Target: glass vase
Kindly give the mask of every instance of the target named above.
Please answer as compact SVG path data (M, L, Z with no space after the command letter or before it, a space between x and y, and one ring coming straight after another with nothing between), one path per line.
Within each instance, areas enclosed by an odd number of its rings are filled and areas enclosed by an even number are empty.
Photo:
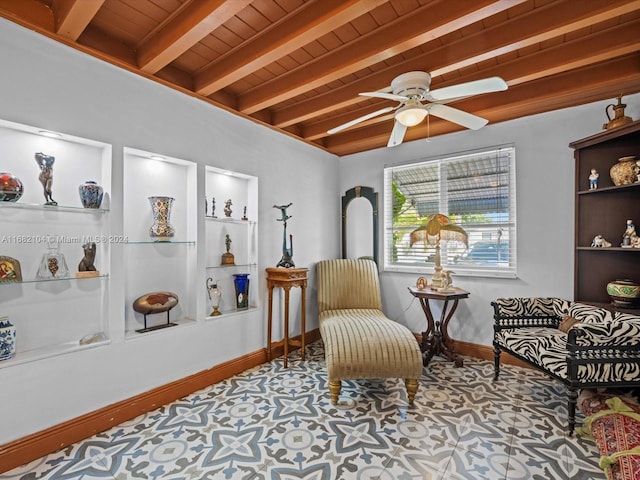
M234 274L234 282L236 297L236 306L237 310L247 310L249 307L249 274L243 274Z

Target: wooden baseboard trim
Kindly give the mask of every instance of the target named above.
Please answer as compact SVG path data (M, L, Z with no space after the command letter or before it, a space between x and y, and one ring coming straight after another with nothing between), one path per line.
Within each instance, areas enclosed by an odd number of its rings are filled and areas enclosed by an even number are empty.
M100 432L183 397L266 362L266 349L261 349L203 371L108 406L0 446L0 474L56 451L64 447L82 440ZM319 329L307 332L305 340L308 344L320 339ZM283 348L273 350L273 358L283 355Z
M493 362L494 360L494 354L493 347L489 346L455 340L453 346L453 350L459 354ZM505 352L502 351L500 363L531 369L533 367L512 356ZM419 343L422 343L422 333L413 333Z

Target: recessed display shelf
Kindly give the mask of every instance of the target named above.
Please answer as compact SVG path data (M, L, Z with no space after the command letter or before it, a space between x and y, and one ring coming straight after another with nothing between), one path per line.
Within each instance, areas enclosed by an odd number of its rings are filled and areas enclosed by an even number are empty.
M206 269L221 269L240 268L249 268L253 269L257 268L257 264L255 263L248 263L244 264L224 265L221 265L207 266Z
M219 222L226 223L231 223L249 225L256 225L257 223L256 221L250 220L244 220L232 218L206 216L205 218L209 221Z
M0 287L18 284L39 283L51 282L70 281L81 281L93 279L104 279L108 278L109 274L102 274L98 275L89 277L77 277L73 276L57 278L45 279L24 279L20 281L0 282Z
M33 350L16 353L14 357L6 360L0 361L0 369L16 365L40 360L56 356L88 349L95 348L111 344L111 339L107 339L84 345L80 345L79 341L75 342L68 342L61 344L44 347Z
M79 206L51 205L17 202L0 202L0 208L17 208L58 212L85 213L91 214L95 213L99 213L101 214L109 211L109 209L103 208L87 208Z

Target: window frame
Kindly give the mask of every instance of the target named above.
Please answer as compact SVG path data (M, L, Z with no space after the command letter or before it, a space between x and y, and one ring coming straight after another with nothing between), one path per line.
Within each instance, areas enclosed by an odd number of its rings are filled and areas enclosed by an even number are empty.
M462 247L452 246L452 250L456 255L447 256L447 243L442 242L442 265L444 269L451 270L458 276L517 278L516 165L516 149L513 143L460 152L451 153L384 166L383 190L384 194L383 242L383 271L419 274L428 274L433 272L434 262L428 260L431 250L435 253L435 247L424 248L424 252L418 252L410 256L416 258L415 264L410 262L405 255L403 261L392 262L392 250L395 244L393 240L394 232L402 231L405 237L407 229L393 228L393 205L394 193L392 181L394 172L405 171L412 169L430 169L435 167L438 190L434 195L438 197L438 212L449 216L448 209L449 201L448 186L456 180L446 179L446 167L457 162L459 165L470 164L475 161L489 158L495 154L498 164L500 160L507 156L508 172L501 172L500 167L496 166L496 178L502 173L504 178L508 178L508 184L500 183L498 186L507 190L508 206L505 220L474 225L468 228L463 223L457 222L455 212L450 220L466 229L469 236L469 248L462 254L458 253ZM488 263L484 265L465 261L474 245L484 241L484 234L493 236L496 230L502 230L508 242L509 265ZM426 220L426 216L422 216L419 223L406 228L416 228ZM495 198L497 202L500 194L496 193Z

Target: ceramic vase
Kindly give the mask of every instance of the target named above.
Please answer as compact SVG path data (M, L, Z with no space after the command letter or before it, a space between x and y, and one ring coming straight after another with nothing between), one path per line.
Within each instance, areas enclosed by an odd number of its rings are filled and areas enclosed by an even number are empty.
M85 183L79 186L79 193L81 202L84 208L89 208L96 209L100 208L103 198L103 188L94 181L86 181Z
M638 168L636 164L636 156L626 156L618 159L618 162L611 167L610 172L611 179L616 186L631 184L635 183L637 180Z
M15 355L16 349L16 330L6 316L0 316L0 361L10 359Z
M5 202L17 202L21 197L24 191L22 182L12 174L2 172L4 173L0 173L0 201Z
M236 306L237 310L247 310L249 306L249 274L234 274L234 282L236 297Z
M635 308L640 305L640 284L628 279L618 279L607 284L607 292L611 299L613 304L620 307Z
M152 207L153 223L149 230L149 234L152 239L156 241L169 241L174 236L175 231L169 222L170 220L171 210L174 198L165 196L152 196L148 198Z

